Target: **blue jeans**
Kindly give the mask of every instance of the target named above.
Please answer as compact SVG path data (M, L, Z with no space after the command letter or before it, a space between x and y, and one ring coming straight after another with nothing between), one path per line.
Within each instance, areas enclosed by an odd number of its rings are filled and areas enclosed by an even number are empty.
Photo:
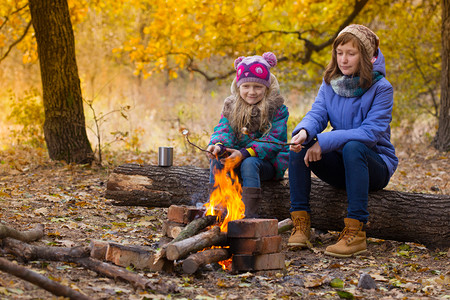
M242 187L253 187L260 188L261 183L259 182L272 179L275 175L275 169L271 163L256 157L248 157L242 161L240 165L234 170L239 177L242 182ZM209 182L214 184L214 170L220 170L224 167L222 163L215 159L210 161L210 177Z
M318 177L325 182L335 187L346 189L348 204L348 218L356 219L366 224L369 214L367 209L368 203L368 191L379 190L385 187L389 181L389 174L387 166L380 156L375 152L362 143L355 141L348 142L342 149L342 153L335 151L323 154L321 160L309 163L309 169L304 162L304 157L308 148L312 146L315 141L313 141L298 153L291 151L289 161L289 174L291 211L310 211L309 205L311 186L311 170Z

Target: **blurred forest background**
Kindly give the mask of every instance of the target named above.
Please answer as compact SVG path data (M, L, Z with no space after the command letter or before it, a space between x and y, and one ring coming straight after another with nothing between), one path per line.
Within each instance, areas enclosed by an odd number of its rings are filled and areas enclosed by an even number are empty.
M175 146L175 164L178 157L198 156L196 164L206 167L207 161L199 151L187 144L179 129L188 128L191 141L205 147L220 115L223 100L228 94L234 71L233 62L238 56L259 55L268 51L274 52L280 60L272 72L278 77L290 111L289 130L301 119L311 106L321 82L323 71L330 57L331 42L343 27L352 23L364 24L377 33L381 41L380 47L386 58L387 78L394 87L393 143L405 149L414 144L429 148L438 129L441 86L442 10L441 1L399 0L393 1L245 0L237 2L230 0L67 0L75 38L76 58L81 87L88 138L97 159L102 158L103 163L113 163L118 151L133 152L137 158L144 153L156 153L159 146ZM29 2L24 0L3 0L0 5L0 102L3 112L0 116L0 149L5 150L25 146L46 151L43 127L45 119L36 37L31 20Z

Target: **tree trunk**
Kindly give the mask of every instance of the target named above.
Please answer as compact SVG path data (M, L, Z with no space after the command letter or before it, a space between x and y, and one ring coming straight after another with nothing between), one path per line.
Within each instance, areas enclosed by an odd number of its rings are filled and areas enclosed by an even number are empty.
M68 8L67 0L30 0L29 3L32 22L35 31L40 65L43 90L43 98L45 113L44 134L50 158L54 160L63 160L69 163L90 163L94 158L93 153L86 132L82 96L75 55L75 44L73 31Z
M370 237L422 243L434 247L450 247L450 195L421 194L382 190L369 193L369 224L367 232ZM188 166L159 167L150 165L126 164L116 168L110 176L107 185L106 198L112 199L112 205L133 205L153 207L168 207L173 204L180 205L194 205L198 203L204 203L208 201L207 185L210 170ZM312 187L310 204L312 210L311 221L313 227L322 230L335 230L339 231L343 229L343 220L346 216L346 191L336 189L316 178L312 178ZM288 179L264 182L262 186L262 198L259 211L261 217L283 220L290 217L289 210L290 204Z
M442 0L442 49L441 84L441 95L439 121L439 125L436 137L435 138L435 148L441 151L450 151L450 0Z

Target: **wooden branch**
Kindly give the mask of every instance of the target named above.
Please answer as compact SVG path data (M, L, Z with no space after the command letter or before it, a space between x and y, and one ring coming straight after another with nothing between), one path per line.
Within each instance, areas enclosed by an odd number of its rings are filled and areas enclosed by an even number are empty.
M33 241L38 240L44 235L44 226L41 224L37 224L33 229L26 231L19 231L3 224L0 224L0 239L2 239L8 237L16 239L25 242L29 242Z
M167 259L172 260L177 260L186 257L189 253L196 252L215 245L222 245L226 242L227 238L226 233L222 233L219 226L216 226L211 229L205 232L200 233L196 235L181 241L173 243L168 246L166 250L166 255Z
M217 248L215 249L208 249L204 251L192 254L184 260L182 264L182 268L185 273L192 274L196 272L200 267L208 264L218 262L229 259L231 256L227 248Z
M366 231L369 237L421 243L434 248L439 247L446 250L450 245L450 220L448 216L450 209L450 195L412 193L384 190L369 193L368 208L370 214L369 219L369 225ZM149 165L125 164L114 169L107 182L106 198L112 199L112 204L119 205L134 205L154 207L168 207L173 204L180 205L194 205L198 203L205 204L208 200L208 186L209 169L187 166L174 166L167 168ZM311 224L314 228L324 231L330 230L341 231L344 226L343 221L347 213L347 198L345 190L336 189L313 176L312 181L310 202L311 210ZM275 218L279 220L290 218L290 199L289 182L287 178L280 181L268 181L262 183L262 198L259 204L259 215L263 218Z
M5 252L21 258L26 261L38 260L55 261L70 261L75 258L84 257L88 257L91 251L89 247L81 247L83 246L69 248L65 247L52 247L36 246L28 244L12 238L4 238L3 241L3 248Z
M0 56L0 62L5 59L12 49L15 46L22 41L28 32L28 31L31 26L32 22L30 21L27 25L24 31L20 37L10 45L5 53L1 58Z
M153 284L150 280L145 277L127 270L127 269L107 263L91 258L74 258L71 262L78 264L83 267L90 270L94 271L104 276L129 283L135 288L140 288L144 290L148 289L160 292L161 293L170 293L177 290L176 286L168 285L164 283Z
M0 270L7 273L11 274L17 277L27 281L40 287L48 291L57 296L61 296L76 300L86 300L91 298L79 292L74 290L67 286L63 285L48 278L24 267L20 266L9 261L3 258L0 258Z

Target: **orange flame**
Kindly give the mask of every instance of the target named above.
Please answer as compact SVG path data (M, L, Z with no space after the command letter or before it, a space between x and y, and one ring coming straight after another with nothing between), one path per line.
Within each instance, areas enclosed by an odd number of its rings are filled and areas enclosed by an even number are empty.
M203 205L206 207L206 215L214 215L218 216L222 223L220 224L221 231L226 232L228 227L228 222L244 218L245 206L242 200L242 188L239 182L239 177L234 173L234 168L238 163L237 159L226 159L222 170L214 170L215 174L214 176L215 180L215 188L210 197L209 202ZM225 217L222 215L226 214Z

